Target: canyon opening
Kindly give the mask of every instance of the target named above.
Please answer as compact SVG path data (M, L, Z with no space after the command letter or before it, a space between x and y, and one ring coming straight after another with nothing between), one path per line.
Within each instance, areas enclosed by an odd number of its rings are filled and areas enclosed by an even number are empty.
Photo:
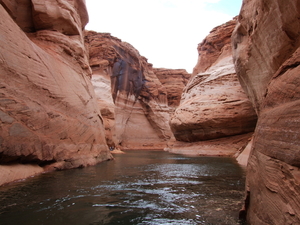
M299 74L300 0L244 0L238 15L214 27L197 46L198 59L191 73L181 68L157 68L131 44L109 33L103 33L85 29L89 19L85 0L28 0L16 1L0 0L0 186L0 224L255 224L300 224L299 205L299 145ZM184 61L186 57L179 54L174 45L174 53ZM168 7L174 7L170 1L164 1ZM188 36L184 36L183 43L189 41Z

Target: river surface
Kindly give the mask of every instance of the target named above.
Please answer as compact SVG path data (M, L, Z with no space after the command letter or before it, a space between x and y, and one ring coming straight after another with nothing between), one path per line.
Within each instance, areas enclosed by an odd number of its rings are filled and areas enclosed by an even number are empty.
M245 171L232 158L200 157L190 157L177 155L162 151L126 151L126 154L115 155L115 160L105 162L98 165L86 168L54 172L40 175L23 181L0 187L0 225L80 225L121 224L135 225L178 224L182 225L186 224L229 225L238 224L238 213L241 207L244 193Z

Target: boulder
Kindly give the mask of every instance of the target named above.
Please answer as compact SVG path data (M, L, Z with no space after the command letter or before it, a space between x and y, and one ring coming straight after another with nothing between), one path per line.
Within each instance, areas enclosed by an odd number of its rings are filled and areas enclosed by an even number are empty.
M193 74L183 92L180 104L171 119L170 124L176 140L188 142L202 141L238 135L253 132L256 124L257 117L251 103L245 94L238 80L233 64L230 38L236 23L236 19L232 20L214 29L198 47L199 55L199 59L194 71L198 74Z

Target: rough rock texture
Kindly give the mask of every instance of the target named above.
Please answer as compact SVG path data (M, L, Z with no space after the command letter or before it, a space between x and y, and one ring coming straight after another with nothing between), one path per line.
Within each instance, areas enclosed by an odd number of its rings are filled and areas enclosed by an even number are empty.
M181 98L182 93L184 88L188 82L189 79L191 75L186 70L182 69L172 69L158 68L154 68L154 72L164 87L166 88L167 92L168 105L174 109L179 106Z
M9 13L12 18L23 31L27 32L31 32L35 31L34 22L32 18L32 5L31 0L0 0L0 4L6 9L7 13Z
M244 0L238 24L233 35L234 58L239 78L246 92L253 103L258 113L258 122L253 141L252 153L249 159L247 177L247 198L245 204L245 210L249 224L300 224L300 136L300 82L299 78L300 68L300 0L268 0L264 1L254 0Z
M21 180L40 174L44 172L44 168L34 164L33 165L29 164L14 164L10 165L0 165L0 185L6 184L11 182L13 181L17 181Z
M239 164L246 167L248 163L249 157L251 152L253 141L252 135L251 134L251 139L249 141L247 145L243 150L242 148L242 152L238 152L237 156L236 154L236 159Z
M0 28L1 32L0 45L0 158L1 164L14 162L25 163L35 163L41 165L48 165L47 169L62 169L90 165L112 158L105 141L101 115L97 103L93 88L89 77L91 73L84 45L82 30L88 20L84 2L79 0L69 1L6 1L0 1Z
M93 71L92 80L91 80L94 87L95 92L99 107L101 108L101 115L102 115L105 128L105 133L106 141L109 147L115 147L115 143L117 143L115 125L115 105L112 98L111 91L111 86L110 79L107 79L107 77L103 76L95 71Z
M200 73L204 73L207 69L208 70L214 63L215 65L219 58L223 58L220 56L224 53L230 55L231 47L231 38L232 32L236 24L237 19L236 17L226 23L219 26L215 27L205 39L199 44L197 49L198 51L198 60L196 65L193 70L193 74L194 76Z
M245 0L239 18L239 24L236 28L233 41L236 69L241 83L246 93L254 104L256 111L259 112L266 93L267 87L272 77L285 60L287 60L290 56L299 46L299 33L300 29L299 24L299 1L263 1L265 2ZM253 38L255 41L251 42Z
M107 99L104 101L109 102L109 109L111 117L111 123L114 127L107 126L107 131L115 130L115 139L110 141L111 147L118 147L122 149L161 149L165 147L172 134L168 123L170 110L168 106L166 89L161 83L153 71L152 65L148 63L146 58L142 57L137 50L129 44L106 33L98 33L91 31L86 33L85 41L89 47L90 57L90 65L93 71L93 80L94 86L97 86L97 82L94 78L95 76L99 77L106 82L107 89L98 90L98 99ZM104 94L109 88L110 84L112 98ZM113 111L113 104L116 105Z
M237 21L233 20L216 28L215 28L199 46L199 59L194 71L198 71L190 80L184 90L180 104L171 119L170 124L176 140L181 141L190 142L201 141L249 133L254 130L257 118L254 110L250 102L242 89L235 72L232 56L230 37Z
M103 120L105 128L105 133L106 141L110 149L115 148L116 146L117 141L115 125L115 105L112 97L111 88L111 83L109 75L107 75L107 71L103 71L103 67L94 67L92 76L92 80L91 80L95 91L98 104L101 110L101 113Z
M246 133L248 134L237 135L229 137L215 139L203 141L192 142L188 142L172 141L168 142L168 146L165 150L173 153L180 154L196 156L227 156L237 158L235 157L240 156L244 159L238 162L242 165L246 164L247 156L244 152L244 150L252 135L252 133Z

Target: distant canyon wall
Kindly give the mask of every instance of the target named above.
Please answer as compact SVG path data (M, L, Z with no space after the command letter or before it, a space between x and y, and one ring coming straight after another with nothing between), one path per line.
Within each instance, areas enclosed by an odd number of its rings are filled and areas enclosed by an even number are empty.
M233 30L236 25L236 17L235 19L213 29L198 47L199 57L192 76L184 89L180 103L170 121L171 128L177 141L184 142L195 142L194 147L199 154L205 154L204 149L208 149L207 154L218 154L222 155L221 146L223 142L224 150L232 143L240 143L237 145L231 145L229 153L233 154L245 145L255 128L257 117L251 103L242 89L237 77L232 59L231 38ZM174 143L173 148L180 148L180 143ZM217 151L209 151L209 149L214 149ZM237 140L233 141L235 135ZM231 141L225 139L230 137Z
M154 72L162 84L166 89L167 93L168 106L173 110L174 110L179 106L181 98L183 91L189 80L191 76L190 72L189 74L185 69L174 69L158 68L154 68Z
M93 165L104 160L111 159L111 155L106 144L102 118L90 78L91 74L86 50L84 45L83 32L84 27L89 20L84 0L63 1L55 2L47 0L43 1L31 0L15 1L1 0L0 5L0 28L1 32L0 45L0 131L0 149L1 177L0 184L5 178L6 164L33 164L46 170L72 168ZM42 171L33 169L32 171Z
M107 139L112 148L131 149L163 149L166 145L167 141L173 136L168 123L170 115L170 108L168 104L167 91L156 75L152 67L152 64L148 63L146 58L140 55L138 51L133 46L114 37L107 33L99 33L88 30L85 37L86 43L89 47L90 63L93 72L92 79L96 91L99 104L106 101L107 109L102 109L108 112L108 116L103 114L107 123L106 129ZM105 82L105 88L99 88Z
M233 36L232 41L235 66L240 81L246 93L253 104L258 115L258 121L253 141L253 145L247 171L247 198L245 202L245 210L243 214L250 224L300 224L300 181L299 177L300 157L300 90L299 86L300 62L300 0L268 0L264 1L254 0L244 0L243 4Z

